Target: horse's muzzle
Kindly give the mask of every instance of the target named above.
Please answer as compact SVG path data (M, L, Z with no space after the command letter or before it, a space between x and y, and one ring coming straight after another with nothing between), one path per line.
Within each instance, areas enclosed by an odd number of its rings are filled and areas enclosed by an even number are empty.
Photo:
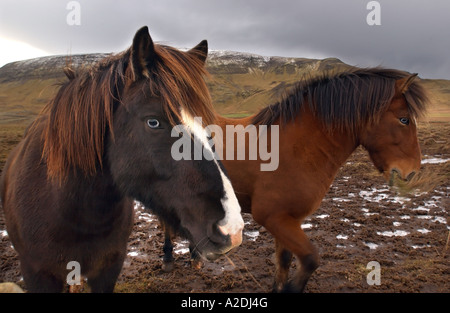
M230 246L229 250L230 250L238 246L242 243L242 234L243 228L241 228L233 234L229 233L227 233L227 229L226 229L222 226L218 226L218 228L222 233L223 235L228 236L229 236L230 242Z
M203 254L209 261L213 261L222 255L228 252L242 243L242 235L243 227L232 233L229 233L229 231L226 227L222 226L216 225L216 230L213 235L210 236L209 239L214 246L214 248L208 251Z
M390 171L389 181L389 185L392 186L393 186L395 177L396 175L396 173L398 177L404 181L409 181L415 176L416 172L414 171L409 172L407 175L402 175L402 172L395 168Z

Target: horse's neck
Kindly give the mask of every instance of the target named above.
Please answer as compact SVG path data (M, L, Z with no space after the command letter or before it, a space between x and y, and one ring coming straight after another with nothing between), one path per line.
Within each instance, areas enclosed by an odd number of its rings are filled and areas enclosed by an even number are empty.
M332 163L336 163L337 169L341 166L357 147L358 143L356 138L348 133L340 131L328 132L322 124L308 109L304 109L302 113L297 116L295 120L284 125L280 126L279 135L280 144L284 142L288 145L306 145L309 149L321 151L328 161ZM225 125L243 125L244 127L252 124L253 116L242 118L227 118L222 116L216 115L216 124L220 126L225 133ZM279 121L275 121L274 125L280 125ZM280 154L283 153L280 149Z
M123 200L123 196L121 195L113 181L108 169L104 168L105 169L98 169L98 172L94 176L86 177L80 170L76 174L71 172L70 176L61 188L68 201L73 200L73 204L81 209L94 215L98 214L99 216L112 213L114 207Z
M316 171L323 174L324 182L331 184L335 176L340 168L354 151L358 145L356 138L348 132L335 130L336 131L330 131L325 128L323 123L317 119L309 109L305 109L298 115L293 123L289 123L286 127L286 136L281 135L284 132L280 131L280 141L286 141L285 145L295 145L300 148L300 151L304 151L307 155L301 159L309 165L316 167ZM328 181L324 178L328 176Z

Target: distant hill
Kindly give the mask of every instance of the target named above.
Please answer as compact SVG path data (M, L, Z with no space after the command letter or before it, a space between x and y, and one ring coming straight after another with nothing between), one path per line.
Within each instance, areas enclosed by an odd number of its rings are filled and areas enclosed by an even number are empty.
M248 115L278 100L284 91L306 75L313 76L328 71L342 71L350 66L334 58L320 60L300 58L267 57L251 54L226 51L210 51L207 63L207 67L211 75L208 81L214 104L218 112L230 117L239 117ZM20 140L26 127L32 122L44 106L54 95L60 83L68 80L63 73L63 69L69 62L75 66L88 66L109 54L85 54L83 55L72 55L69 60L67 56L51 56L10 63L0 68L0 168L2 168L9 152ZM422 81L429 92L432 104L428 114L428 120L450 122L450 80L431 80L427 79Z
M350 66L337 59L331 58L321 60L300 58L268 57L252 54L227 51L213 51L209 53L207 67L211 75L208 82L215 106L219 113L231 116L241 116L253 113L277 100L285 90L306 75L314 75L327 71L341 71ZM88 66L109 54L85 54L80 55L64 56L51 56L10 63L0 68L0 126L4 132L8 129L25 128L55 93L60 83L66 80L62 70L65 65L70 63L76 66ZM437 120L450 121L450 80L422 80L430 93L433 105L430 114L430 120Z
M428 90L431 106L428 113L428 121L439 121L450 122L450 80L436 79L423 79L422 82L426 89Z
M208 70L212 75L212 79L208 82L215 106L220 113L227 114L243 115L253 113L277 100L287 88L307 75L316 74L326 71L343 70L349 66L337 59L331 58L322 60L299 58L273 57L266 57L250 54L226 51L211 51L208 58L207 65Z

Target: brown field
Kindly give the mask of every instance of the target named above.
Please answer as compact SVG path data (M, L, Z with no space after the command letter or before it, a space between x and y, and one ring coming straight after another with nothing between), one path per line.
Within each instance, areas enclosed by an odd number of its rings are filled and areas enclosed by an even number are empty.
M413 188L390 189L374 168L364 150L359 148L341 169L318 211L305 222L306 233L320 251L321 265L313 275L305 292L450 292L449 238L450 180L450 123L433 122L420 126L420 140L425 158L436 157L440 164L423 164L422 175L415 184ZM129 240L128 256L116 287L117 292L270 292L275 268L273 259L274 245L271 235L253 221L250 215L245 214L246 227L243 244L228 255L204 266L200 271L190 268L189 253L184 252L188 244L180 239L176 240L176 265L173 273L164 273L161 269L163 234L156 218L140 206L136 206L136 214L134 230ZM0 282L15 282L24 287L21 277L17 255L8 238L2 213L0 215ZM381 285L368 285L366 280L369 270L365 268L370 261L378 261L381 267ZM14 146L21 137L15 134L1 146L2 153Z
M448 81L424 80L426 87L440 92L431 92L432 105L426 122L421 122L419 129L419 138L424 158L421 174L409 185L398 181L395 188L390 188L375 169L364 150L359 148L341 169L318 211L302 224L308 236L318 249L321 257L321 266L313 275L305 292L317 293L328 292L450 292L449 234L450 224L450 113ZM129 240L128 254L115 292L271 292L275 268L273 256L274 246L272 237L264 228L256 224L248 214L244 216L246 223L243 244L228 255L205 265L199 270L191 269L187 243L177 238L175 270L171 273L164 273L161 269L163 234L156 218L137 204L134 230ZM24 131L57 87L51 85L58 80L28 80L0 83L0 168L2 168L9 152L20 140ZM221 96L222 101L217 107L220 112L232 116L245 115L261 106L260 98L267 93L264 88L279 86L281 77L274 74L266 75L253 85L250 77L239 75L217 76L215 82L209 84L214 92L221 87L228 88ZM10 242L5 227L3 212L0 210L0 282L14 282L23 287L17 255ZM379 262L381 269L381 285L369 285L366 278L371 269L366 268L370 261ZM244 100L232 108L228 104L240 97Z

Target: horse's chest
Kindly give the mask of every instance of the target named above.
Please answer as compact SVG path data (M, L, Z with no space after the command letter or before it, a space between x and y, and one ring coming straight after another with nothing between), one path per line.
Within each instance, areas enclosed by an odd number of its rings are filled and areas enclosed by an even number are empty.
M119 242L126 241L131 230L133 222L133 207L131 203L121 203L107 207L99 207L94 205L90 206L75 206L60 215L64 222L57 225L65 225L59 228L60 236L62 242L68 242L91 247L104 245L104 243L113 241L117 243Z

